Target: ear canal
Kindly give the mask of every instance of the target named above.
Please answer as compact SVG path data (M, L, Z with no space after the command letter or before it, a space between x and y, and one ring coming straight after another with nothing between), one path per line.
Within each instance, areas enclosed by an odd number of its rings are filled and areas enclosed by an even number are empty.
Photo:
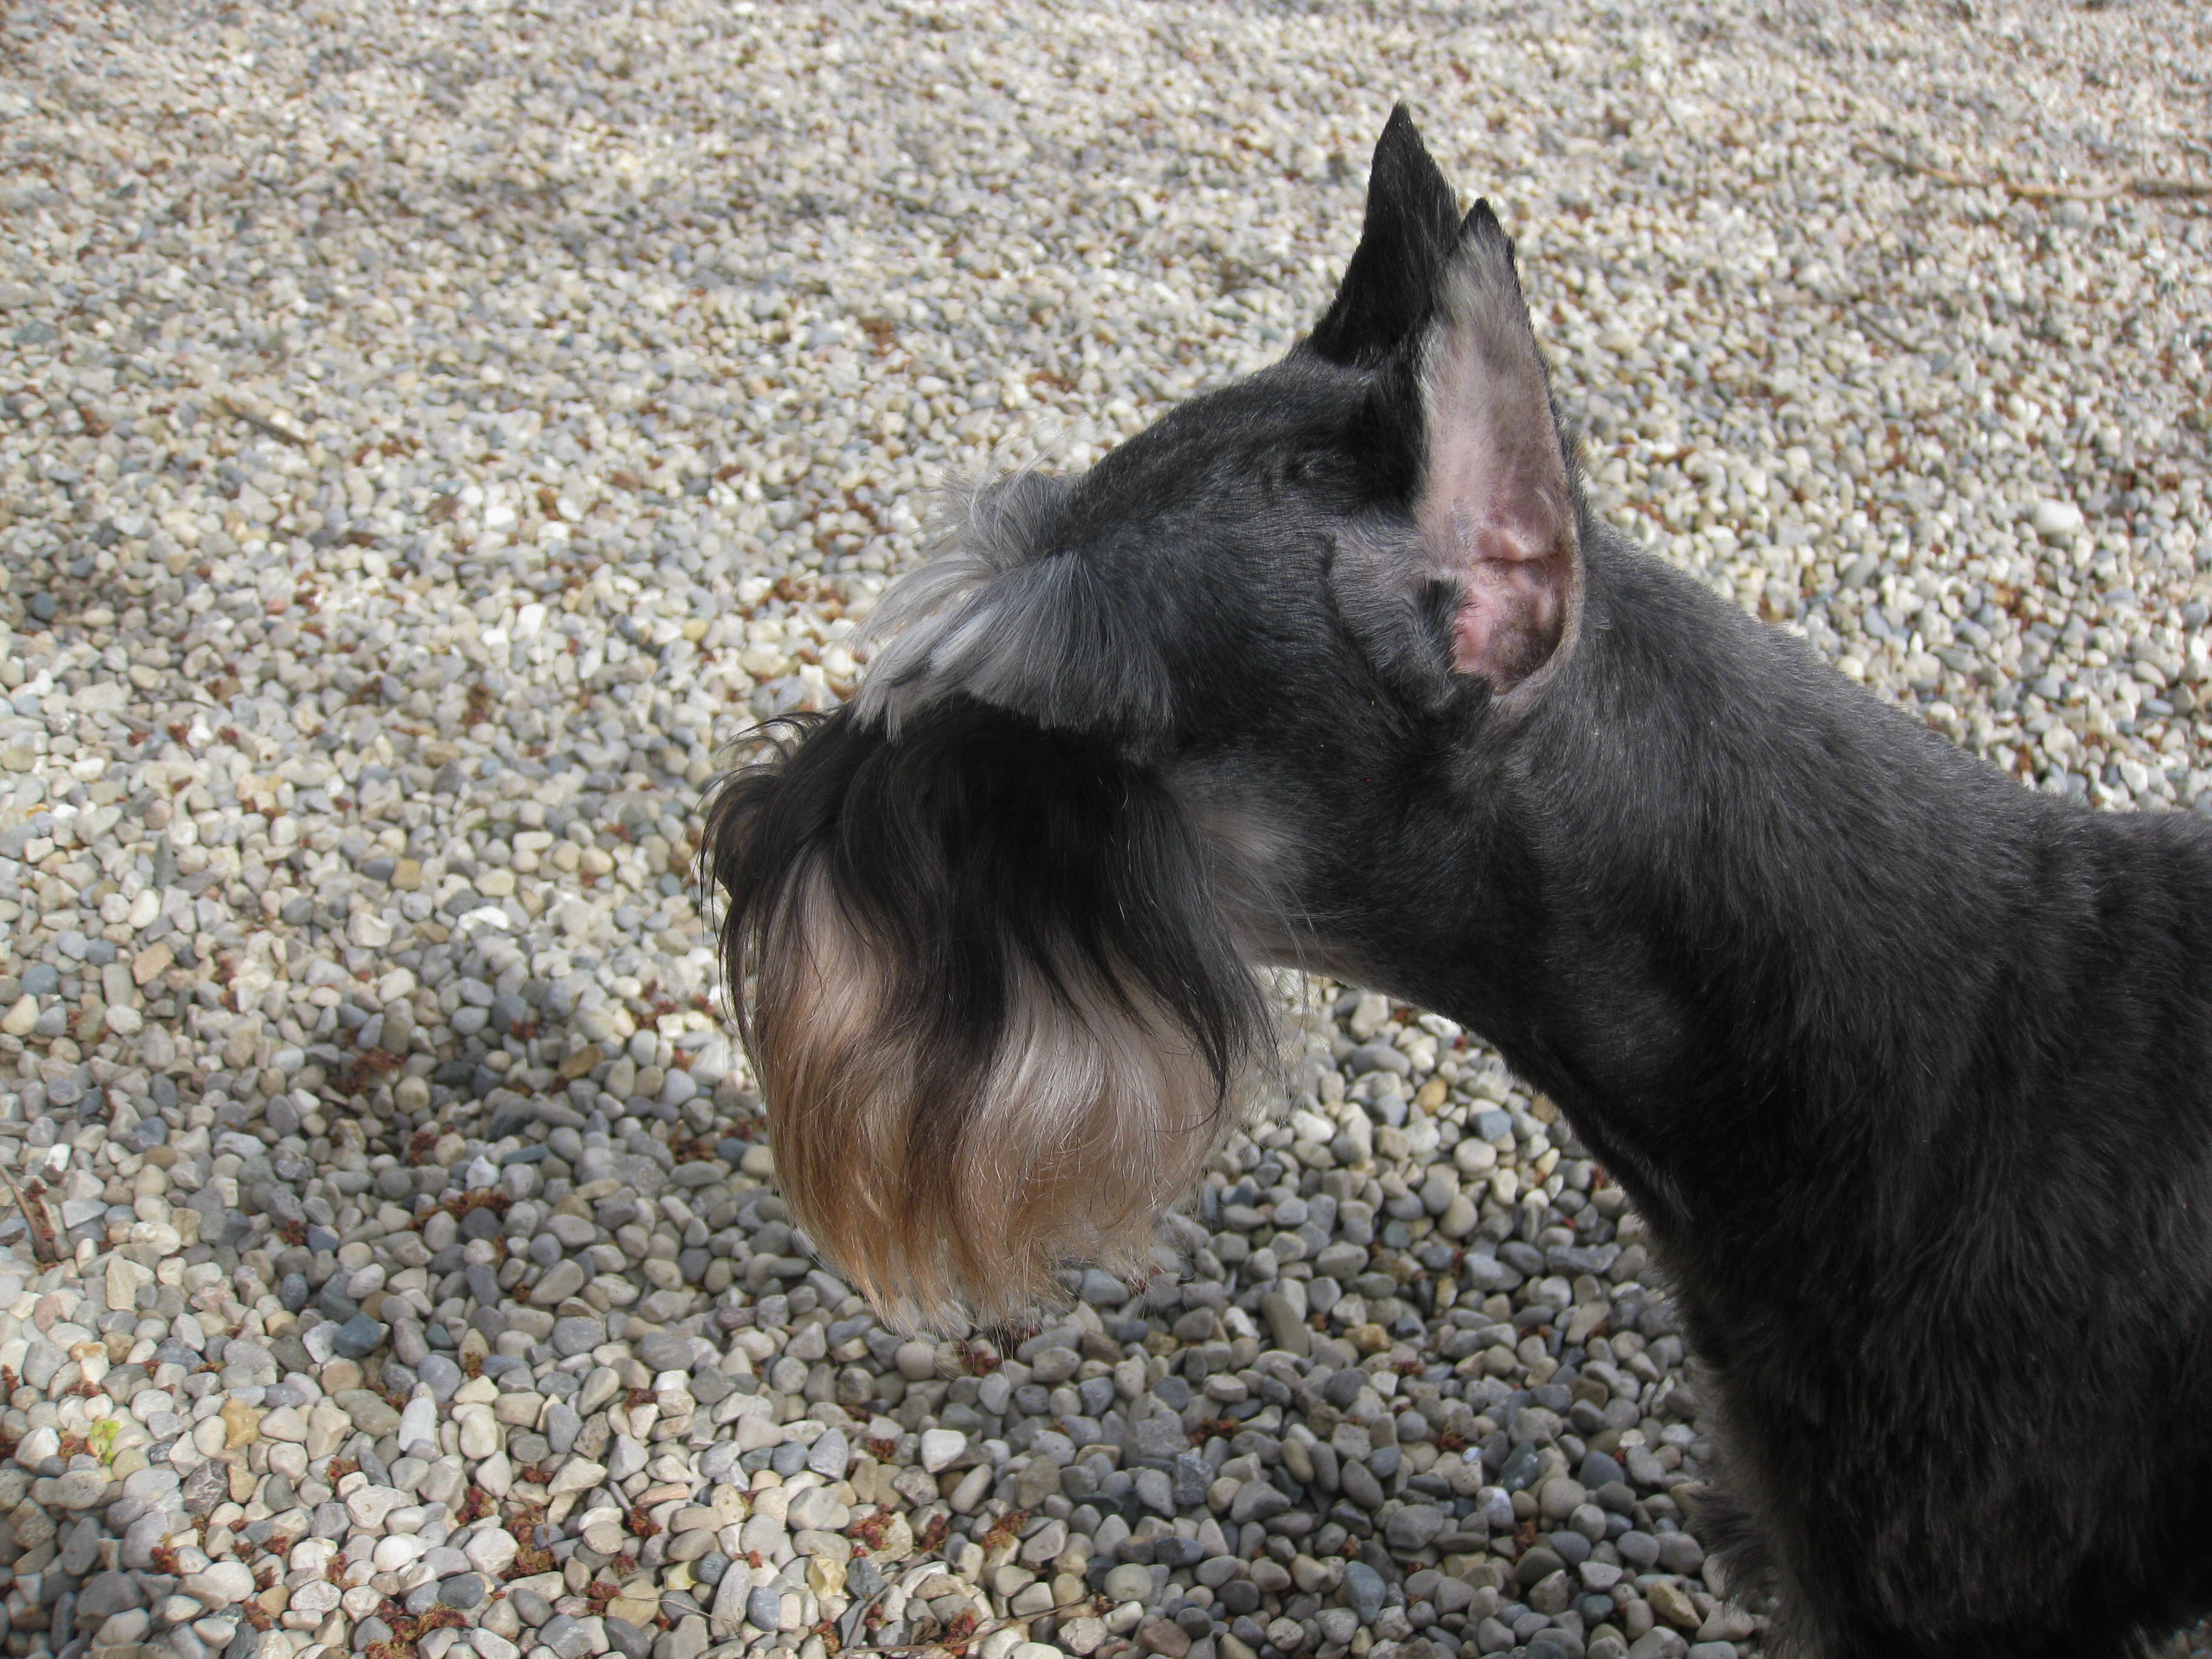
M1215 903L1201 842L1164 783L1097 741L1060 735L963 698L934 708L897 739L841 710L772 763L737 775L718 797L708 824L707 858L729 899L721 945L747 1050L766 1097L776 1166L794 1217L828 1258L889 1317L910 1325L1011 1316L1052 1292L1055 1268L1089 1261L1143 1275L1158 1215L1186 1193L1233 1120L1243 1081L1268 1046L1267 1009Z
M1498 692L1510 693L1536 680L1571 647L1579 623L1583 569L1571 483L1550 402L1547 374L1516 275L1511 243L1485 201L1472 210L1437 288L1437 311L1419 362L1424 449L1413 514L1430 567L1457 584L1462 596L1451 628L1450 653L1455 672L1486 679Z
M1331 306L1307 340L1307 349L1329 362L1366 368L1381 364L1417 335L1430 313L1437 278L1452 251L1461 220L1454 192L1427 152L1405 105L1396 105L1374 152L1361 240Z

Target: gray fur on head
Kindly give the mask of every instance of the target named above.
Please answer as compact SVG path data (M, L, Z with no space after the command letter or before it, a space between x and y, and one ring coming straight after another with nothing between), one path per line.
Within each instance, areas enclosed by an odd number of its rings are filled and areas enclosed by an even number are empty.
M869 633L884 642L854 702L858 717L896 738L910 719L948 696L964 695L1055 730L1148 732L1164 725L1170 708L1164 675L1151 636L1127 617L1091 562L1053 545L1057 520L1070 489L1065 481L1024 471L955 492L934 558L891 585L877 609Z

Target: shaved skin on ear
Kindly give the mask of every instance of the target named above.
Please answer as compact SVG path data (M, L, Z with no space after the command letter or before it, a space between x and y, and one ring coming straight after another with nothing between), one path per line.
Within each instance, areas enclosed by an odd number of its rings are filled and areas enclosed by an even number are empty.
M1455 671L1486 678L1502 694L1536 676L1571 641L1580 591L1576 518L1542 364L1515 275L1510 243L1486 202L1468 214L1459 246L1441 280L1437 311L1421 367L1426 460L1414 516L1429 554L1463 592L1450 642Z

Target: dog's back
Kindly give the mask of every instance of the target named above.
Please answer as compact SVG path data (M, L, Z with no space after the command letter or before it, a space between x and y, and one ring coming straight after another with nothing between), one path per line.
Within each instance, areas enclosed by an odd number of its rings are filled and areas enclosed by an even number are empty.
M1589 558L1601 646L1558 712L1550 756L1581 787L1532 775L1518 814L1570 901L1548 920L1559 973L1523 981L1535 1073L1571 1007L1613 1024L1603 1046L1613 1075L1547 1077L1659 1232L1722 1417L1727 1464L1703 1528L1741 1584L1779 1577L1784 1629L1818 1655L2117 1653L2128 1629L2160 1630L2212 1602L2212 1367L2204 1363L2212 1320L2212 823L2190 814L2102 814L2020 787L1841 683L1804 648L1635 550L1612 544ZM1574 848L1601 835L1611 856L1596 863Z

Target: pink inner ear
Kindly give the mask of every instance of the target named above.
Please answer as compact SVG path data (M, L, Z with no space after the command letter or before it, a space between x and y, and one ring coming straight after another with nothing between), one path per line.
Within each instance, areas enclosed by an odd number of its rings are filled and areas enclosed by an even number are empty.
M1481 561L1463 572L1464 597L1454 623L1452 659L1455 672L1490 678L1500 691L1510 688L1541 667L1559 642L1565 619L1566 576L1555 556Z
M1486 678L1502 693L1542 667L1562 641L1575 574L1575 540L1565 504L1545 473L1540 447L1531 456L1526 441L1498 443L1493 410L1483 410L1452 434L1439 436L1431 471L1426 539L1432 552L1460 585L1462 597L1453 629L1452 665L1456 672ZM1564 471L1554 459L1559 493L1564 491Z
M1455 672L1486 678L1502 693L1542 668L1568 635L1579 570L1572 501L1540 358L1503 245L1476 242L1462 246L1425 367L1425 410L1428 452L1416 517L1437 568L1457 581L1463 596L1452 633Z

